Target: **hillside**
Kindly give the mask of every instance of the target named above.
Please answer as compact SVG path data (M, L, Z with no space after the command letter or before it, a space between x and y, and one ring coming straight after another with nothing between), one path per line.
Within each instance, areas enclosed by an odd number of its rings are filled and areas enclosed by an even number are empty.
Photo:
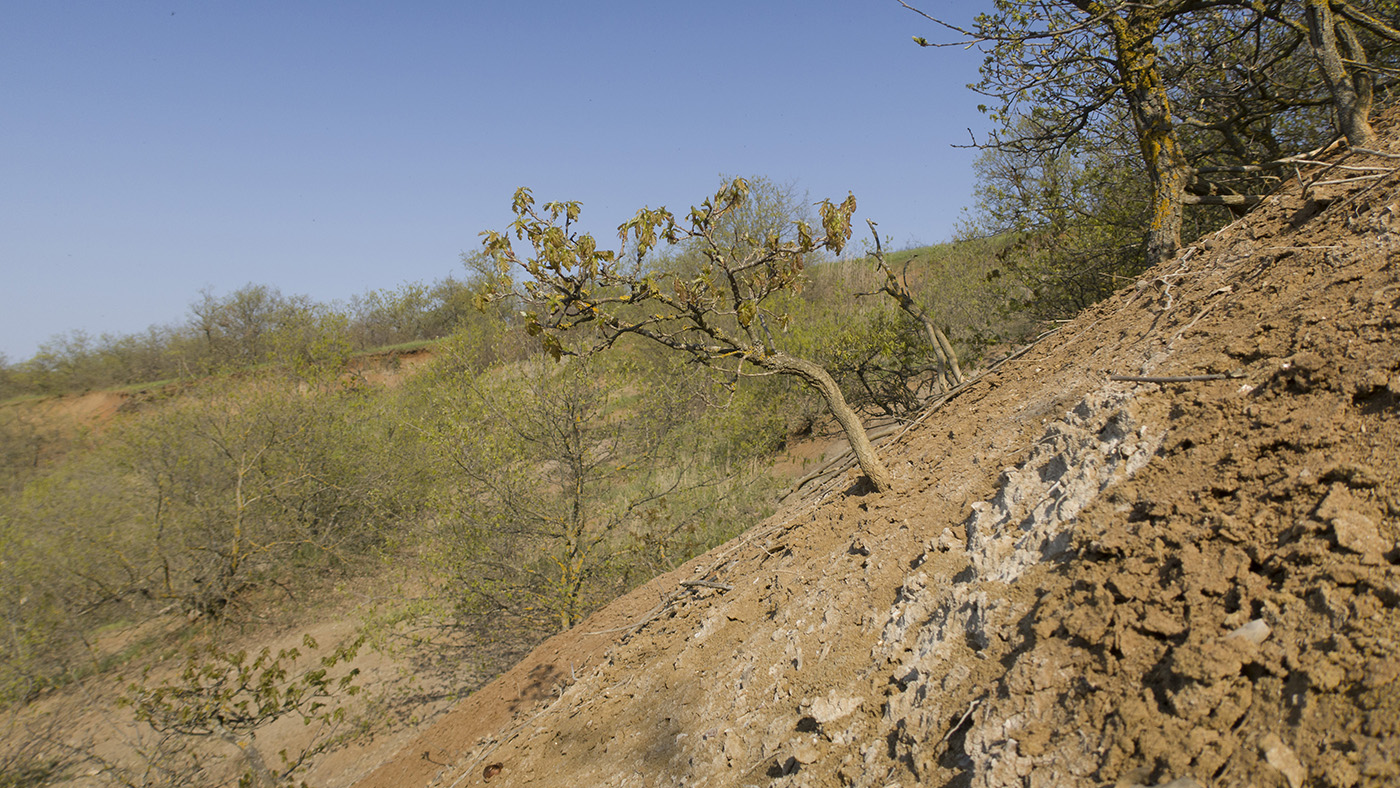
M1400 548L1400 437L1396 409L1400 388L1400 271L1396 267L1400 147L1391 133L1388 154L1334 152L1251 213L967 385L883 449L902 488L896 494L863 494L850 473L797 500L759 527L634 592L544 645L514 670L460 704L359 786L874 786L1390 786L1400 779Z

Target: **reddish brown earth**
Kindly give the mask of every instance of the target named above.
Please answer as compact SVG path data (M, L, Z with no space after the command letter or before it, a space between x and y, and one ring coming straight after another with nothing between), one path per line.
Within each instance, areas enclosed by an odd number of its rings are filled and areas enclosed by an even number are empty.
M362 788L421 786L1105 786L1376 786L1400 784L1400 436L1396 398L1400 396L1400 235L1400 159L1334 151L1331 162L1370 170L1313 167L1266 204L971 383L883 449L902 489L866 495L849 472L798 500L759 527L637 591L545 645L508 674L464 701L361 782ZM1114 380L1111 376L1229 376L1167 383Z

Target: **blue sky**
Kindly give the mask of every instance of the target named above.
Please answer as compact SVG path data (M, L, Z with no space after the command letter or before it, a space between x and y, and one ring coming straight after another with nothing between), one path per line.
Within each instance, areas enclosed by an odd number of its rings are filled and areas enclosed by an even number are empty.
M910 37L940 33L894 0L632 0L401 2L3 0L0 7L0 350L12 363L32 356L41 342L68 331L125 334L183 320L202 287L224 294L252 281L325 301L462 272L459 255L477 248L482 229L504 229L514 188L529 185L540 200L580 200L586 227L606 235L643 205L683 209L713 192L722 173L793 181L814 200L856 193L860 217L874 218L898 246L947 240L972 195L972 151L950 147L987 128L970 90L981 57L976 51L919 49ZM988 3L926 0L926 10L965 20Z

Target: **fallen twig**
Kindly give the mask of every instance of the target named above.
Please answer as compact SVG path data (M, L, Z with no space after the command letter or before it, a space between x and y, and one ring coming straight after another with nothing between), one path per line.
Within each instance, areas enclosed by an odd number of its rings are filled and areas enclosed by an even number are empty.
M1353 165L1331 164L1321 161L1298 159L1293 159L1290 163L1311 166L1318 166L1347 171L1356 171L1361 172L1379 170L1389 170L1390 168L1381 167L1372 165L1368 166L1364 165L1360 166Z
M1183 383L1209 381L1242 378L1246 376L1241 372L1230 372L1183 376L1142 376L1110 375L1109 379L1113 381L1151 383Z
M705 580L698 580L694 581L681 581L680 586L690 588L699 587L717 589L723 591L729 591L733 590L733 586L728 584Z
M639 620L633 623L619 627L583 633L584 636L592 636L606 634L610 634L638 629L655 619L673 602L679 597L679 592L666 596L655 606L651 609Z
M1382 173L1367 175L1356 176L1348 178L1322 181L1317 181L1310 184L1311 186L1330 185L1349 183L1365 180L1369 180L1383 178L1397 170L1392 169Z
M1400 159L1400 154L1391 153L1368 148L1354 147L1350 149L1354 152L1378 156L1383 158Z
M725 591L732 591L734 586L709 580L692 580L679 582L680 589L664 596L658 604L652 608L637 621L633 623L619 627L582 633L585 637L606 634L611 634L639 629L657 618L683 595L697 588L710 588Z
M982 702L983 698L978 698L969 703L969 707L956 724L949 728L943 737L940 743L945 742L963 725L978 705Z

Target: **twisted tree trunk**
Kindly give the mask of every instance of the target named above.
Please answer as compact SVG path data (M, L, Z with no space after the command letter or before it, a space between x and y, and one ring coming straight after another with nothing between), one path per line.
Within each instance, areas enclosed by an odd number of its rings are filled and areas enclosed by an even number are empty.
M779 352L773 352L760 357L752 357L751 361L761 367L777 373L796 377L819 392L824 399L830 411L841 426L851 446L861 470L879 493L894 490L894 480L879 458L858 416L845 399L836 382L827 371L818 364Z

